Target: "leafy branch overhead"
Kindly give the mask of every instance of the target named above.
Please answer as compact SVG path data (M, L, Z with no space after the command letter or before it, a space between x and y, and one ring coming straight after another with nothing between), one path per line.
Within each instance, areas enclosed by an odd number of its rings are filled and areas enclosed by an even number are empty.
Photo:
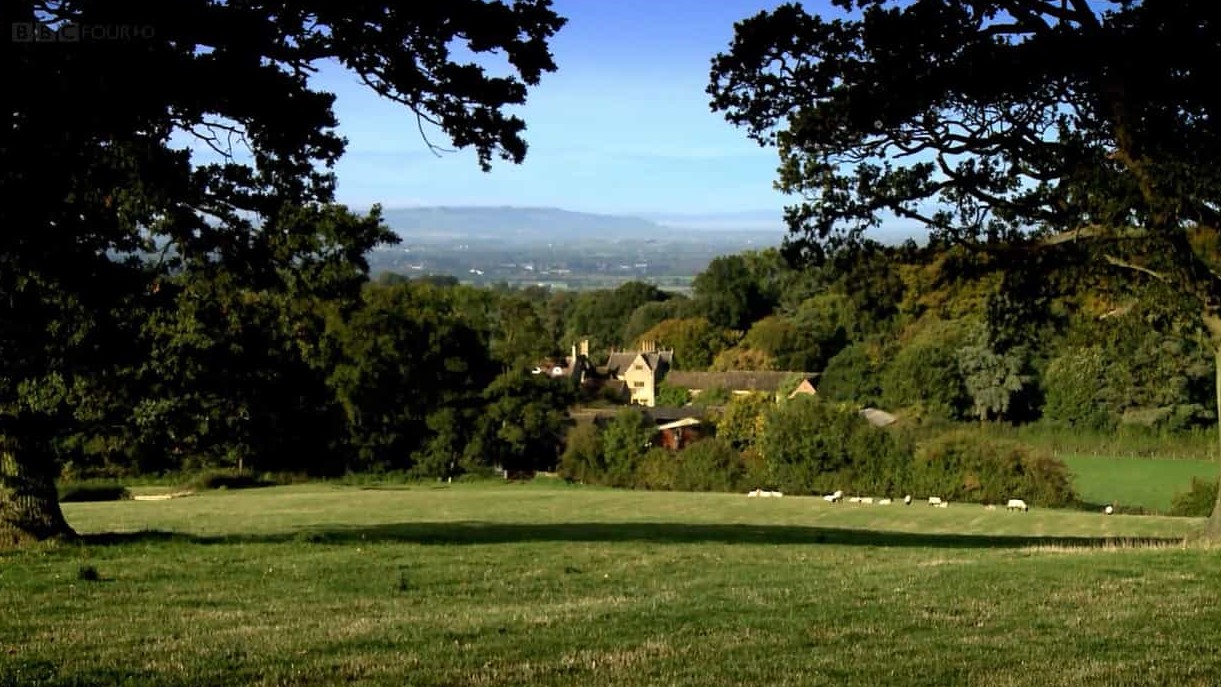
M714 108L760 143L778 146L781 158L779 186L805 201L787 213L791 226L801 237L798 248L829 240L849 240L891 216L922 223L941 236L957 240L1006 239L1033 232L1056 232L1083 227L1146 227L1159 250L1180 251L1185 247L1178 229L1198 224L1217 226L1221 177L1214 163L1221 151L1216 119L1221 102L1214 85L1221 74L1221 42L1217 42L1219 11L1215 3L1197 0L1175 3L1098 3L1033 0L919 0L911 2L837 0L847 18L826 19L808 14L800 5L787 4L739 23L731 49L713 60L709 90Z

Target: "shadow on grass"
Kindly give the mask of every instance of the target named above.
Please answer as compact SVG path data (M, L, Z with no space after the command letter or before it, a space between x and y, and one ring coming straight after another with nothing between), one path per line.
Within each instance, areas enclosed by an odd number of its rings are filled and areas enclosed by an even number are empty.
M1023 548L1035 546L1078 548L1161 546L1181 544L1182 538L1156 537L1065 537L919 533L802 526L663 523L583 523L519 524L464 521L460 522L420 522L367 526L318 526L288 533L202 536L156 531L86 535L82 543L98 545L159 541L205 544L242 543L284 543L341 544L365 542L394 542L427 545L477 545L537 542L790 545L820 544L850 546L940 548Z

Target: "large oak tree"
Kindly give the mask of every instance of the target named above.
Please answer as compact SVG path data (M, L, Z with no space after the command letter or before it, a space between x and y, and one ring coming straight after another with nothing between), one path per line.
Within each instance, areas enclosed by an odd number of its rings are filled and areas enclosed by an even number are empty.
M345 149L332 108L334 98L309 78L322 61L338 62L380 95L403 105L409 131L426 124L442 131L456 148L473 149L485 171L496 158L519 163L526 153L523 122L505 108L525 102L527 88L555 69L548 42L564 23L545 0L424 0L408 3L310 0L58 1L15 0L5 4L4 22L92 25L76 42L11 42L2 57L8 100L0 137L0 543L72 535L57 504L54 482L64 437L130 423L130 410L155 383L149 356L159 359L163 375L179 374L171 347L215 351L215 336L251 325L225 303L242 304L239 294L297 302L304 317L311 297L354 296L368 269L363 256L371 246L392 239L375 212L366 218L332 206L336 181L329 170ZM186 131L214 147L222 161L204 164L171 144L172 133ZM296 328L296 336L268 336L283 351L309 347L310 331ZM195 365L191 374L226 376L224 368ZM492 68L474 54L498 55ZM165 323L150 335L149 321Z
M761 144L777 146L781 159L779 187L802 200L785 213L792 233L786 245L791 256L822 257L892 217L923 224L940 240L1007 246L1013 260L1041 260L1045 251L1068 249L1090 253L1102 265L1170 286L1193 307L1221 358L1221 282L1214 257L1221 223L1221 73L1221 5L1212 0L1152 1L1122 0L834 0L834 16L815 16L793 3L739 22L730 49L713 60L709 90L714 107ZM1216 509L1209 530L1221 534L1221 510Z

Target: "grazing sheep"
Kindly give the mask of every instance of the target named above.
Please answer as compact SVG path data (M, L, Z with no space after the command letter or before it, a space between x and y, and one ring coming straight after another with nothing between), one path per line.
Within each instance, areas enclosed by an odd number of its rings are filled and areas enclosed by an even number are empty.
M836 503L841 500L843 496L843 492L838 490L832 494L824 495L823 498L824 500L831 503Z
M862 498L858 496L848 497L848 502L851 503L860 503L861 499Z
M1109 505L1105 507L1104 512L1105 514L1109 515L1113 514L1114 511L1113 506Z
M880 499L877 503L880 505L890 505L892 502L892 500L888 498Z
M928 501L928 505L936 507L940 507L943 502L941 498L933 496L935 497L929 497Z
M941 508L948 508L948 502L943 501L939 501L936 505L936 507Z
M996 508L995 504L987 504L986 506L985 504L985 509L990 511L994 511L997 509Z
M910 494L905 496L904 500L904 504L910 506L912 502L912 497Z
M1020 510L1024 512L1028 511L1028 505L1021 499L1010 499L1007 504L1007 510L1013 511L1014 510Z
M759 497L763 491L759 489L756 489L751 491L746 495L749 497Z
M861 497L860 502L863 503L867 504L871 504L875 501L873 497Z

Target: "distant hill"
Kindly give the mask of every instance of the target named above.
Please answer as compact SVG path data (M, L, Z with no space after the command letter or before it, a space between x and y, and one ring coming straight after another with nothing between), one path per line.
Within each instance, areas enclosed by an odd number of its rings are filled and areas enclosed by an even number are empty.
M705 214L649 213L642 216L587 213L544 207L484 206L438 206L434 207L393 208L383 210L385 221L390 228L409 241L453 240L535 245L579 240L603 242L620 240L679 239L707 239L752 238L766 245L779 244L787 232L781 211L755 211ZM923 231L896 221L870 233L875 239L885 243L900 243L908 238L922 239Z
M415 239L430 238L456 238L512 240L534 243L593 238L653 238L664 230L658 223L636 217L575 212L554 208L504 207L468 207L430 207L385 209L384 215L387 225L401 235Z

